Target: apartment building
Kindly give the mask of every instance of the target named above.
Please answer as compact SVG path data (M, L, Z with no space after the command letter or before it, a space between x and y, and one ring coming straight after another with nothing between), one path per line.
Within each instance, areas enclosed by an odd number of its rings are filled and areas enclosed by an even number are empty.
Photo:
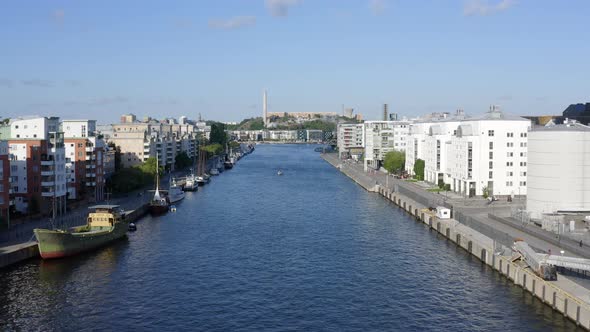
M365 149L365 158L364 167L366 171L368 168L379 169L387 153L395 150L400 151L405 151L408 142L409 124L407 121L365 121L363 124L363 133Z
M66 193L65 154L63 133L59 131L59 117L31 117L29 118L19 118L11 120L10 125L9 155L10 163L10 183L15 210L22 213L48 211L56 216L65 213L66 205Z
M459 117L438 119L412 124L410 143L411 147L408 151L406 170L412 170L415 159L423 159L425 163L425 181L435 184L448 184L452 191L467 196L484 195L485 192L490 196L513 196L526 194L527 164L527 133L531 125L530 120L504 113L494 106L482 116L473 118Z
M10 173L10 163L8 147L8 141L0 141L0 219L6 220L10 206Z
M160 164L173 171L176 155L184 151L191 159L196 153L196 139L199 131L198 127L191 124L176 124L160 123L153 120L149 122L139 122L114 124L112 134L109 141L120 147L121 153L121 161L122 167L130 167L139 165L149 158L158 156Z
M339 154L339 158L350 158L354 156L357 158L363 153L364 147L363 124L358 124L350 123L348 124L339 124L337 128L337 143Z
M104 155L106 147L104 141L96 136L96 120L64 120L61 124L62 131L64 132L64 141L66 157L66 178L68 191L67 198L74 200L85 199L91 202L96 202L104 200L105 196L105 180L103 162Z

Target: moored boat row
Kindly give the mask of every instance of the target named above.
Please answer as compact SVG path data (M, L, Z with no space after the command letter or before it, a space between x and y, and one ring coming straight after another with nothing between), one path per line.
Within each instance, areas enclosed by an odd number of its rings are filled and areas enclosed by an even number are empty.
M136 230L136 225L129 220L126 213L120 209L119 205L98 205L90 207L91 211L88 216L86 225L65 229L35 229L34 233L37 239L40 254L43 259L59 258L74 255L86 251L94 249L126 236L127 232ZM203 156L203 162L199 164L197 175L191 173L185 180L184 186L179 185L177 179L171 178L169 190L160 190L159 172L156 172L156 183L153 197L148 204L149 213L155 216L167 213L173 207L176 211L176 206L171 204L177 203L186 197L183 190L192 191L197 190L197 186L209 183L211 177L205 171L205 161ZM249 145L239 153L230 154L225 160L233 166L243 156L251 153L254 149L254 145ZM219 160L209 172L212 176L219 174L219 168L227 167L223 162L219 166ZM156 169L159 169L158 157L156 157Z

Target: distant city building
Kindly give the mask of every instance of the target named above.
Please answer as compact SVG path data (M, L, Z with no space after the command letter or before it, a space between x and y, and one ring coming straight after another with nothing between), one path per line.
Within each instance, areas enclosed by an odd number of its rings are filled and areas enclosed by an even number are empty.
M267 99L267 92L268 91L264 90L263 95L263 117L264 127L267 127L268 125L268 118Z
M132 123L137 121L137 119L135 115L133 114L125 114L121 116L121 118L120 122L123 123Z
M363 125L365 151L364 166L365 170L369 168L378 169L381 167L386 154L394 150L405 151L409 128L409 123L405 121L366 121Z
M353 118L353 114L354 110L353 108L345 108L343 111L343 116L347 118Z
M339 113L335 112L268 112L267 115L269 117L284 117L286 116L296 118L309 120L318 119L329 117L337 117Z
M178 123L182 125L187 124L187 117L185 116L180 116L178 122Z
M339 158L346 158L353 157L357 159L363 154L364 148L363 124L339 124L337 128L337 143L339 154Z
M545 214L576 214L589 215L590 209L590 179L587 174L590 174L590 127L567 120L563 125L552 125L545 127L535 127L528 134L528 146L527 203L526 208L532 219L542 219Z

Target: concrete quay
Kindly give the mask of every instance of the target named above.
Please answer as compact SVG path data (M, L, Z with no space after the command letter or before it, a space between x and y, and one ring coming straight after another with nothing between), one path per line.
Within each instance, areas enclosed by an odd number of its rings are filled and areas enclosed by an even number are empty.
M493 238L486 235L454 219L440 219L423 204L400 193L391 188L377 184L375 179L361 170L350 167L343 167L335 155L323 154L322 158L370 192L375 192L393 203L419 221L465 250L485 264L528 292L538 299L585 329L590 331L590 291L567 276L560 274L557 281L546 281L539 277L526 265L512 260L511 251ZM511 233L504 233L514 238L519 236ZM486 225L491 228L494 226Z

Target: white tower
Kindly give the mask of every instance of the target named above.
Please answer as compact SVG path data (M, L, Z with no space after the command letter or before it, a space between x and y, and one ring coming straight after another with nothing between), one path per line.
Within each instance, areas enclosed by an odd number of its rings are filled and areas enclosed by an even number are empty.
M267 92L268 91L264 90L263 95L263 120L265 128L268 124L267 111Z

